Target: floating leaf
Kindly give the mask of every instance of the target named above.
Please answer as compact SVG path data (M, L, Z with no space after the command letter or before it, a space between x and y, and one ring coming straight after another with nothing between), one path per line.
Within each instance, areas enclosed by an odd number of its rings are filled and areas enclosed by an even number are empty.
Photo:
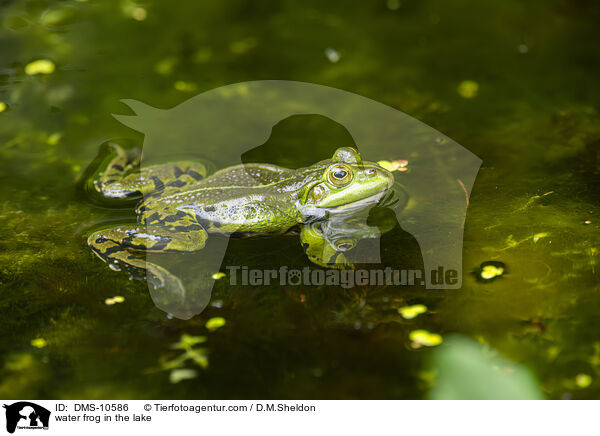
M592 381L592 377L590 375L583 373L581 373L577 375L575 379L575 383L578 387L583 389L588 387L591 385Z
M465 80L460 83L457 90L460 96L464 98L469 99L476 97L478 93L479 88L479 84L477 82L470 80Z
M55 64L51 60L45 59L40 59L34 61L30 63L25 66L25 73L28 75L47 74L52 74L55 70Z
M58 144L58 143L62 137L62 134L58 132L55 132L49 136L46 142L50 145L54 145Z
M415 330L409 333L409 338L412 343L413 348L418 348L422 346L426 346L430 347L439 345L444 341L441 335L435 333L431 333L426 330Z
M385 160L381 160L377 162L381 167L387 170L392 172L394 171L398 171L402 172L407 170L408 162L407 160L399 159L400 160L389 161Z
M47 345L47 341L43 338L39 337L41 338L36 338L31 340L31 342L30 342L33 347L40 348L40 349L46 347Z
M404 319L413 319L419 315L424 313L427 311L427 307L422 304L417 304L410 306L405 306L398 309L398 311Z
M225 318L221 317L214 317L210 319L206 322L205 326L208 330L213 331L218 329L222 327L226 324L226 322Z
M181 336L179 341L173 344L172 344L171 348L178 349L189 350L194 346L206 342L207 338L204 336L194 336L183 333Z
M170 371L169 377L169 381L174 384L186 380L196 378L198 375L197 371L193 369L179 368L181 369L174 369Z
M488 261L481 264L477 273L477 278L481 281L491 281L504 275L505 271L505 264L501 262L495 261Z
M332 48L328 48L325 50L325 54L328 60L332 63L337 63L341 58L341 56L339 52Z
M180 80L181 81L176 81L174 84L174 88L179 91L184 92L192 92L196 90L197 89L197 85L196 84L192 82L188 82Z
M135 7L132 9L130 14L133 19L137 21L142 21L146 19L147 17L147 12L145 8L141 7L137 6L139 7Z
M113 305L117 303L123 303L125 300L126 299L122 296L116 296L114 297L105 299L105 304L108 305Z

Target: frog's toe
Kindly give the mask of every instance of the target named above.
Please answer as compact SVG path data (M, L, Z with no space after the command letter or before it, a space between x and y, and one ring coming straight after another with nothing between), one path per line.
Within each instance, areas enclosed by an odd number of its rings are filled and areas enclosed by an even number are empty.
M107 143L107 148L113 153L120 157L124 158L127 163L130 164L134 162L139 162L141 155L141 149L137 147L127 149L115 142L111 141Z
M173 295L185 295L185 287L179 278L171 273L167 270L155 264L147 262L146 279L154 288L164 290Z
M115 142L111 142L113 141L107 143L107 148L117 154L121 154L125 153L125 149L121 146Z

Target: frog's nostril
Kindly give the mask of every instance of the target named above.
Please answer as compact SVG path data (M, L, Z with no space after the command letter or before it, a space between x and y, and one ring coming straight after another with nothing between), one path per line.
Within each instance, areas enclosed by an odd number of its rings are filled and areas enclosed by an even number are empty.
M367 169L366 174L369 176L374 176L377 172L378 171L374 168L369 168L371 169Z

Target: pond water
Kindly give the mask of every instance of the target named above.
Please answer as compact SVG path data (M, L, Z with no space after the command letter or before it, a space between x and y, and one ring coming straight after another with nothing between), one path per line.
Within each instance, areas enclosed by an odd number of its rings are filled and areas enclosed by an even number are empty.
M600 219L599 33L600 5L584 0L487 1L382 0L349 5L344 2L170 2L0 0L0 312L0 398L184 398L427 398L441 369L432 357L453 336L461 336L533 373L538 388L546 398L596 398L600 396L600 274L598 262ZM427 290L420 286L232 286L227 278L216 280L210 302L202 313L187 320L167 315L153 304L147 284L111 270L92 254L85 241L96 228L134 220L133 208L103 204L87 196L80 181L104 141L118 137L142 147L144 135L118 122L111 114L131 114L120 99L136 99L158 108L171 108L201 92L232 83L267 79L291 80L321 84L359 94L408 114L460 143L483 161L471 193L464 234L461 290ZM353 145L345 127L319 114L289 117L277 125L264 147L244 154L243 162L269 161L295 168L312 163L341 145ZM257 240L243 239L230 242L222 264L272 269L284 264L300 268L310 266L296 235ZM382 239L383 264L422 269L422 257L414 238L397 226ZM480 264L505 267L500 278L482 282Z

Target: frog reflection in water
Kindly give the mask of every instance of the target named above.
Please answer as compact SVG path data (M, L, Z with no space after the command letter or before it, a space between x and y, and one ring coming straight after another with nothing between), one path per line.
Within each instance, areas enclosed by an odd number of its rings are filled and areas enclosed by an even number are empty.
M140 155L138 150L127 150L111 142L112 159L93 185L104 197L126 199L144 196L136 208L138 224L118 226L98 231L89 236L88 243L94 253L115 270L126 270L130 272L146 271L148 277L156 287L163 287L169 282L178 287L182 286L178 279L161 266L146 261L139 254L144 252L165 253L187 253L199 251L205 246L209 234L219 234L231 237L282 234L297 226L305 227L300 235L304 249L311 261L322 266L339 268L347 266L342 253L353 248L358 240L369 233L369 226L351 223L351 217L376 205L390 190L394 182L393 174L375 163L363 161L355 149L346 147L337 149L332 157L305 168L289 169L270 164L254 163L232 166L208 175L206 166L202 163L187 161L166 163L147 167L139 171ZM318 222L327 223L328 219L336 225L313 225ZM346 237L340 236L346 226L348 230Z

